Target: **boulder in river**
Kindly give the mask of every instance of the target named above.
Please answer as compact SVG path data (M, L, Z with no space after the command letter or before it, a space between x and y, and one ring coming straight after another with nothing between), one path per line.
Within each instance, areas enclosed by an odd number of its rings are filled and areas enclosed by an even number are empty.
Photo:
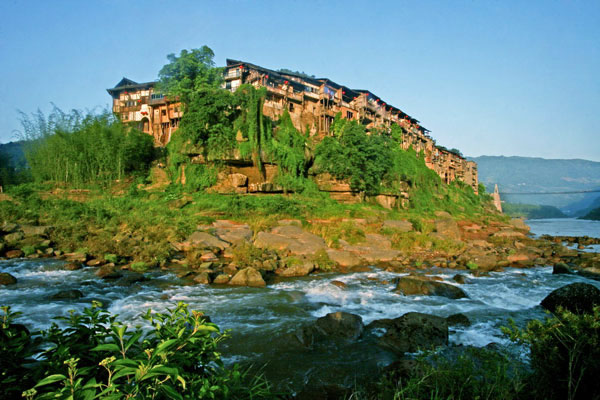
M103 279L107 280L112 279L117 279L123 276L121 271L117 271L114 265L115 264L107 264L105 265L100 267L95 271L95 275L100 278Z
M6 252L5 256L10 259L15 258L19 258L24 256L24 254L22 250L18 250L18 249L16 250L10 250Z
M448 326L457 326L455 325L470 326L471 322L467 316L461 313L457 313L449 316L446 319Z
M452 279L456 282L460 284L465 284L467 279L467 278L465 275L461 274L456 274Z
M210 284L211 282L210 276L208 272L200 272L200 273L196 275L193 279L194 282L198 284Z
M66 263L63 268L66 270L71 271L73 271L78 270L82 268L82 264L80 263Z
M450 284L429 279L424 277L410 276L398 278L396 290L394 291L406 295L430 295L446 297L452 299L458 299L467 297L464 291L458 287Z
M553 312L560 306L567 310L577 314L588 313L592 312L594 306L600 305L600 290L591 284L583 283L573 283L555 290L542 300L541 305L546 309Z
M0 273L0 285L10 285L15 284L17 283L17 279L12 275L8 273Z
M72 290L63 290L58 292L51 296L51 299L56 300L73 300L78 299L84 296L83 294L80 290L74 289L70 289Z
M554 264L552 274L571 274L573 273L567 264L562 262L561 262Z
M260 273L255 269L251 267L247 267L237 272L229 282L230 285L240 286L261 287L267 286Z
M378 344L382 346L390 349L396 353L401 354L408 352L415 352L421 349L426 349L448 344L448 324L446 319L441 317L414 312L410 312L396 319L378 320L371 323L367 328L381 328L385 329L385 334L378 340Z
M338 311L339 312L330 313L318 319L315 323L315 328L319 334L329 337L336 337L354 340L358 339L362 334L364 327L362 319L359 315Z

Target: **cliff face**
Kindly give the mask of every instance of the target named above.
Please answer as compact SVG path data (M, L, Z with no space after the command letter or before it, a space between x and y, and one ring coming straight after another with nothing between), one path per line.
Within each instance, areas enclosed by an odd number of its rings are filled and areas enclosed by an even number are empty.
M446 184L460 180L478 192L478 171L476 162L469 161L460 155L437 146L429 131L415 119L398 108L386 103L382 98L367 90L352 89L325 78L314 78L304 75L272 70L242 61L228 60L224 71L223 89L234 92L244 84L266 89L266 96L262 105L262 114L276 121L287 111L295 128L301 132L308 132L313 141L318 141L329 135L331 126L338 115L343 119L357 121L370 132L392 132L400 126L402 132L401 146L405 150L412 148L424 160L427 167L435 171ZM177 102L170 102L162 95L154 92L153 82L139 84L124 77L114 88L107 90L113 98L113 111L118 114L124 122L138 124L140 129L153 136L158 146L165 146L178 128L182 116L181 105ZM219 160L231 164L230 169L240 168L240 155L232 155L231 160ZM263 170L262 181L250 183L260 190L260 185L270 182ZM244 172L232 170L229 175ZM252 175L245 174L252 180Z

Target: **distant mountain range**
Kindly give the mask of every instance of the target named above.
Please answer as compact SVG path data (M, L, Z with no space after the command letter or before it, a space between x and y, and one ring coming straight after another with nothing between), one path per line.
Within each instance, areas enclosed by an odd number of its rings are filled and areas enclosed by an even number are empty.
M519 193L560 192L582 192L600 190L600 162L577 159L549 159L525 157L483 156L468 158L478 163L479 180L486 186L488 191L493 191L494 184L498 184L502 199L506 202L537 205L545 205L557 207L566 214L572 216L584 215L594 207L594 203L600 201L600 192L538 195L517 194Z

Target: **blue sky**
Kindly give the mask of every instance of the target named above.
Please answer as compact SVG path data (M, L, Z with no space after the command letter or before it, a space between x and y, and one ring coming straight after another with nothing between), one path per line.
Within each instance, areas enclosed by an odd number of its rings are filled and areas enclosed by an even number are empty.
M89 109L106 107L110 99L105 89L113 86L124 76L139 82L155 79L168 54L207 45L215 51L217 65L223 65L226 58L240 59L271 68L289 68L328 78L355 88L367 88L421 121L439 144L460 149L466 155L516 155L552 158L581 158L600 161L600 1L513 0L452 1L249 1L156 1L0 0L0 14L4 17L0 29L0 143L12 140L20 127L17 109L29 113L39 109L49 112L51 101L63 109Z

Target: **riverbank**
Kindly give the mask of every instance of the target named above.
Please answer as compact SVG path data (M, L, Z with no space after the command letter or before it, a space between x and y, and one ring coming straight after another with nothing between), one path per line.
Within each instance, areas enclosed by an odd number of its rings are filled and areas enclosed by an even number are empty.
M7 258L24 257L31 258L56 257L67 261L65 268L93 267L98 278L107 280L142 279L142 274L154 270L170 271L191 284L262 286L275 283L280 279L330 271L346 272L363 270L373 265L390 272L416 272L433 267L472 271L480 275L510 267L518 268L565 263L574 269L591 268L598 260L597 254L577 252L554 240L533 238L528 233L529 228L519 219L509 219L488 209L453 206L449 211L388 210L373 204L340 204L326 197L292 196L228 196L202 193L150 192L124 185L105 193L100 190L21 190L0 202L0 217L3 221L0 251Z
M33 195L16 197L2 207L7 210L16 201L22 208L4 212L12 218L4 227L35 249L29 257L1 261L2 271L16 277L16 284L0 287L3 300L28 317L21 321L36 329L49 327L54 316L66 316L69 309L81 310L93 300L99 300L106 309L132 324L141 323L140 313L150 308L161 313L181 300L204 312L223 329L232 329L231 340L222 343L225 362L264 365L265 375L279 387L299 392L305 388L322 388L329 383L351 388L355 379L377 379L382 368L399 360L398 349L377 345L381 328L412 311L427 314L447 325L449 349L510 344L499 329L513 319L522 329L530 319L543 319L545 315L538 303L553 290L570 283L596 282L581 273L553 274L588 269L598 255L569 248L559 241L534 239L520 220L511 221L494 214L443 213L436 209L424 214L387 210L371 205L347 205L294 197L216 197L201 195L171 197L141 193L108 196L90 191L80 193L54 194L42 199ZM320 318L339 311L359 316L365 329L358 340L335 339L322 341L309 328ZM239 287L214 280L224 274L230 280L249 267L255 270L267 287ZM168 257L153 265L140 258L156 245L149 238L152 231L168 249ZM62 242L80 246L98 239L95 250L62 247ZM359 262L348 267L333 258L340 254ZM104 253L96 249L129 249L132 253ZM105 222L107 233L98 229Z

